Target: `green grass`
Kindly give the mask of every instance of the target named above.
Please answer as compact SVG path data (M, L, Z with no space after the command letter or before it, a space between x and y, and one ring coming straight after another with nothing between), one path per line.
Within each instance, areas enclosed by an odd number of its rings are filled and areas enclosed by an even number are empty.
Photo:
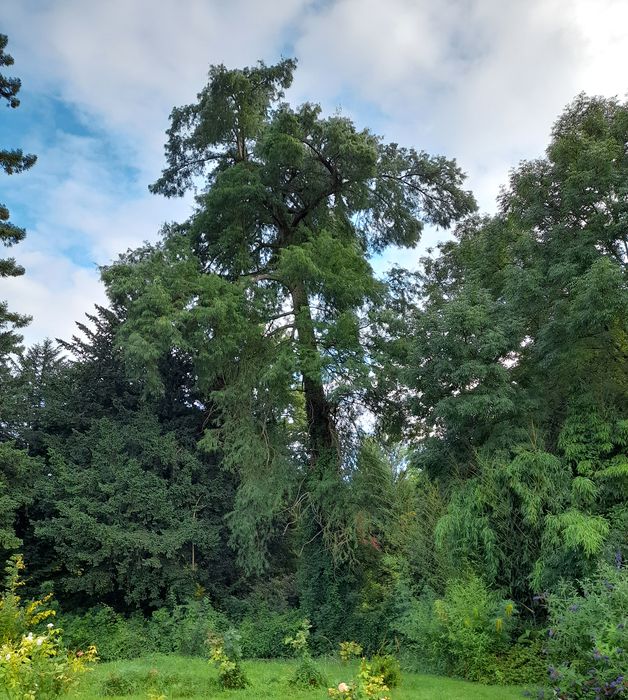
M216 672L208 662L201 659L155 655L133 661L115 662L100 664L82 679L81 683L73 694L74 698L124 698L128 700L146 700L151 693L155 697L163 695L169 700L176 698L187 698L194 700L222 699L255 700L324 700L327 696L326 689L300 690L291 687L289 681L295 665L286 661L246 661L243 665L252 685L247 690L225 691L218 688ZM402 685L390 693L392 700L504 700L522 698L522 688L484 686L441 677L404 673ZM344 667L337 663L321 661L320 665L331 685L350 680L357 666Z

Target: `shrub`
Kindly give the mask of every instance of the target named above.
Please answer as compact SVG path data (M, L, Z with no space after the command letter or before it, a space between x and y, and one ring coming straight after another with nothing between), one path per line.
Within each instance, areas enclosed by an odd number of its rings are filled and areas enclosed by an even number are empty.
M359 657L362 655L363 649L361 645L354 641L346 641L339 644L339 654L340 658L343 663L347 663L350 659Z
M188 697L196 695L202 695L205 688L200 687L197 680L178 673L161 673L156 667L149 670L129 669L111 671L100 684L100 695L107 697L116 696L140 695L155 699L161 697Z
M104 661L111 661L137 658L147 653L157 651L148 629L148 623L144 617L138 614L126 618L108 606L102 605L87 611L81 615L65 614L61 616L64 631L63 636L63 641L69 648L78 649L84 648L91 641L98 647L100 658Z
M227 619L213 608L208 599L191 601L183 605L178 605L171 609L167 608L162 608L154 612L147 624L148 636L152 647L157 651L163 653L174 653L190 656L204 657L207 652L207 640L211 633L221 633L228 629L229 625Z
M547 597L548 611L547 647L550 664L548 673L553 692L560 698L581 698L616 697L628 694L628 680L625 676L628 665L628 568L614 569L605 565L594 578L581 582L579 590L568 584L564 584Z
M498 593L489 590L479 577L472 575L465 579L450 581L443 598L439 599L429 592L413 604L409 612L397 625L405 648L411 652L413 664L420 669L460 676L469 680L485 682L508 682L499 669L499 658L506 654L511 644L510 640L516 609L512 602L501 598Z
M88 668L89 664L97 660L96 648L90 644L85 650L70 654L63 647L60 640L61 631L51 622L44 622L54 616L55 611L45 607L51 596L24 604L17 592L21 584L20 573L24 566L21 556L13 556L7 567L6 589L0 597L0 683L9 699L28 698L34 700L41 698L55 698L68 691Z
M244 658L280 658L290 656L290 649L283 643L287 634L296 634L302 618L298 610L294 610L279 612L271 610L266 605L262 605L256 609L250 611L242 620L238 627L241 636L243 654Z
M299 662L295 671L291 679L291 683L297 687L306 688L311 688L324 687L327 683L326 679L311 657L309 642L311 626L309 620L304 619L299 628L293 637L285 637L284 644L292 649L294 654L299 658Z
M209 639L211 651L210 655L210 659L218 670L219 682L222 688L227 689L245 689L250 683L241 666L242 653L239 634L235 629L230 629L225 633L224 637L213 636Z
M64 642L71 648L85 648L89 640L95 642L102 660L107 661L133 659L151 652L167 653L178 653L183 655L204 657L207 652L207 638L211 632L220 633L227 629L229 625L225 617L214 609L208 600L200 600L173 607L156 610L149 619L137 613L127 617L104 605L93 608L80 615L63 614Z
M291 685L304 689L321 688L327 686L327 680L325 676L314 661L310 658L301 658L290 680Z
M504 683L516 685L538 684L546 680L547 658L545 651L545 645L541 630L526 630L512 647L508 649L505 653L494 658L494 677Z
M371 669L374 675L382 677L385 685L389 688L396 688L401 682L401 668L398 660L393 656L389 654L377 655L370 659L370 663Z
M328 697L338 700L391 700L386 694L389 689L384 682L383 676L376 674L371 665L363 658L356 678L349 683L342 682L335 688L328 688Z

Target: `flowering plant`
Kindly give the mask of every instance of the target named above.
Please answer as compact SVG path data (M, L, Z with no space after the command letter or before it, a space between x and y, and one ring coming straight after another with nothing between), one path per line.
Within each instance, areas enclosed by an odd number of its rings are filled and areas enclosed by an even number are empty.
M48 621L44 631L39 629L44 621L54 616L56 611L44 608L50 596L23 605L17 591L22 584L19 573L25 568L21 556L15 556L10 560L7 570L6 590L0 597L0 684L10 700L39 700L45 698L55 698L69 690L97 658L96 647L90 646L86 651L68 652L60 642L61 630Z
M336 700L391 700L387 693L390 689L385 685L383 676L375 674L370 664L363 658L361 662L360 669L356 678L350 683L341 683L335 688L328 688L328 696Z

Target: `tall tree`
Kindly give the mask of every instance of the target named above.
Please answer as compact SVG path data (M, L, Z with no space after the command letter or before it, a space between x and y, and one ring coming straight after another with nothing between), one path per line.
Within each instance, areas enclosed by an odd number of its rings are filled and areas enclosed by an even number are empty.
M628 511L626 506L628 427L628 287L626 277L628 251L625 222L628 211L628 160L625 147L628 137L628 104L579 96L557 121L546 157L519 165L501 198L499 215L489 220L471 219L458 229L456 241L445 244L438 259L426 262L422 308L415 315L405 378L415 391L408 400L421 443L415 460L453 491L448 512L437 527L437 542L448 556L468 559L517 595L526 595L564 575L581 576L602 557L625 557L628 544Z
M2 301L0 305L0 356L12 351L21 338L15 334L14 329L18 329L28 323L28 317L9 311L6 302ZM31 154L24 154L21 149L12 149L0 148L0 167L8 175L19 173L32 167L36 161L36 156ZM6 246L11 246L21 241L25 235L24 229L17 226L9 221L9 212L6 206L0 203L0 242ZM21 81L15 77L7 77L0 72L0 100L6 101L7 108L16 109L20 103L17 95L21 87ZM0 259L0 277L17 276L24 273L24 269L12 258ZM0 33L0 67L5 67L13 65L14 61L13 57L5 52L8 40L6 35Z
M388 143L341 116L324 117L319 106L309 103L295 109L280 100L291 82L296 62L287 59L275 65L232 70L216 65L196 103L173 109L166 147L167 167L151 190L174 197L200 183L197 211L185 225L166 228L162 245L123 258L103 272L113 302L127 308L128 319L122 330L129 361L145 368L171 348L190 354L209 408L204 446L221 451L225 466L237 472L240 484L231 519L232 539L246 568L263 569L269 542L277 531L299 522L301 544L320 568L305 575L310 582L326 569L352 557L359 539L348 492L352 477L360 467L354 424L373 378L366 354L367 312L386 294L386 286L375 278L368 258L391 246L414 247L426 222L445 227L475 208L473 197L462 189L463 176L454 161Z

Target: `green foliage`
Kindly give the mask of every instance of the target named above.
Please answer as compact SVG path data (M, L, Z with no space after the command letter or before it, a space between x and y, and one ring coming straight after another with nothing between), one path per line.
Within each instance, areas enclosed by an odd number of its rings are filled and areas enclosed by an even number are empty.
M7 554L22 545L22 541L16 531L16 527L19 511L32 501L32 487L33 477L40 472L40 465L34 460L29 457L26 451L17 449L13 442L0 442L0 553Z
M324 687L327 683L326 679L311 656L309 642L311 625L308 619L301 620L301 622L294 636L289 636L284 639L284 644L290 648L299 661L291 680L291 683L297 687L305 688Z
M74 649L83 649L92 641L97 647L101 658L106 661L136 658L148 652L173 653L202 657L207 654L207 639L210 634L221 633L229 627L229 623L225 617L214 609L206 598L173 607L158 609L148 618L140 614L134 614L126 617L107 606L101 605L80 614L61 613L60 617L64 631L63 637L65 645Z
M377 673L370 663L364 657L361 662L359 671L356 678L349 683L342 682L335 688L328 688L328 696L337 700L390 700L390 697L386 694L389 689L384 682L384 676Z
M515 598L530 603L535 592L553 587L566 575L573 580L589 575L601 560L626 555L623 476L627 444L622 426L627 410L628 286L626 282L625 196L626 160L622 155L628 132L628 105L615 101L579 96L557 122L546 158L520 164L500 198L500 212L492 219L470 218L457 228L457 240L442 244L439 256L425 261L409 339L389 344L403 369L396 375L414 390L406 394L407 438L420 441L411 461L437 482L449 501L433 533L446 578L461 562L485 573L490 584L508 590Z
M155 650L162 653L173 653L188 656L202 656L206 655L207 640L211 633L219 633L224 631L229 627L229 623L225 616L214 609L209 601L205 598L197 601L192 601L182 605L178 605L171 609L162 608L153 612L147 624L148 638L154 646Z
M106 697L135 696L140 695L151 700L158 700L158 698L175 697L184 698L194 696L201 696L207 692L207 682L200 684L198 680L179 670L173 671L165 671L154 666L150 668L133 668L129 669L119 668L108 672L100 683L97 695Z
M147 651L152 651L151 644L147 637L147 624L142 615L136 615L126 618L106 605L102 605L91 609L79 615L61 614L60 619L64 630L63 635L64 644L72 649L84 649L90 643L94 643L98 649L101 659L108 661L137 658Z
M628 568L619 569L606 566L601 568L594 577L582 581L578 590L573 584L565 583L547 597L548 615L547 646L549 662L549 680L558 697L580 698L611 697L619 696L628 690L625 673L628 662Z
M14 313L9 311L6 302L0 301L0 363L4 363L6 356L17 349L21 338L15 331L28 323L29 317ZM24 154L21 149L12 149L0 148L0 168L8 175L22 172L33 166L36 161L36 156L29 154ZM0 202L0 242L5 246L11 246L21 241L25 236L25 231L9 221L9 212L6 206ZM17 108L21 102L17 96L21 86L21 82L18 78L6 76L0 72L0 101L5 100L10 108ZM15 258L2 258L0 262L0 278L11 276L18 276L24 273L24 268L15 262ZM8 41L8 37L0 33L0 69L14 64L13 56L5 52Z
M0 684L9 700L27 698L35 700L58 697L66 692L77 683L79 675L88 670L89 665L97 660L96 647L91 644L85 647L85 651L69 652L61 644L61 630L51 622L44 623L54 617L55 611L47 607L51 596L27 603L23 602L17 591L22 586L21 571L25 568L21 556L15 555L8 563L5 588L0 598Z
M129 362L141 371L150 390L161 390L155 359L172 352L189 352L206 402L216 407L202 445L221 456L224 466L238 476L238 489L228 521L239 564L249 573L258 573L269 567L274 532L291 531L305 559L312 541L328 553L333 573L355 557L358 544L348 485L359 437L354 426L355 403L372 383L363 332L366 312L380 302L386 286L376 279L367 257L392 245L414 247L426 222L445 227L476 207L471 194L462 189L463 175L453 161L387 143L341 116L323 117L321 107L309 102L295 109L280 100L297 64L287 59L279 64L234 70L214 66L197 103L173 110L166 149L167 166L152 190L172 197L188 191L197 175L206 177L196 213L186 225L166 229L163 244L129 254L103 272L111 300L128 312L119 336Z
M310 656L300 658L293 674L290 679L290 684L295 687L303 689L322 688L328 684L328 680L317 664Z
M164 604L166 591L176 600L190 598L198 581L198 566L217 556L220 546L220 530L209 495L213 487L220 489L220 483L211 484L206 464L191 450L186 450L173 432L166 432L155 417L145 410L115 421L105 418L94 421L89 429L57 444L49 457L50 478L43 484L41 496L46 498L51 512L35 524L37 537L50 543L62 567L54 577L66 595L81 594L83 601L111 600L115 603L156 607Z
M393 689L400 685L402 679L400 663L397 658L389 654L379 654L372 657L369 661L372 673L376 676L381 676L383 683L388 689Z
M236 690L245 688L251 684L241 666L242 652L240 641L240 636L236 630L231 628L221 637L212 634L209 639L210 647L210 660L218 670L219 682L222 688Z
M259 604L247 613L238 624L238 630L241 636L242 649L245 658L262 658L266 659L286 657L291 652L284 642L287 631L296 635L302 618L300 612L296 610L275 611L265 604Z
M440 598L428 593L414 603L407 616L398 623L404 646L412 651L417 663L427 669L444 672L477 681L506 683L510 681L500 672L498 658L509 650L517 611L512 601L505 600L489 589L479 577L471 575L465 579L449 581L444 598Z
M307 700L321 700L327 693L320 689L302 690L293 688L287 680L293 672L295 661L247 661L247 671L251 680L251 686L242 690L227 692L219 687L214 672L206 660L175 656L149 656L130 662L118 662L98 664L93 673L85 675L77 692L78 697L94 700L103 695L103 686L111 676L122 679L120 685L135 685L136 690L126 692L140 700L145 700L149 692L165 695L169 698L188 698L195 700L217 700L231 696L247 700L293 700L297 697ZM404 673L403 685L394 691L394 700L433 700L437 698L463 698L467 700L521 700L522 687L495 687L480 685L449 678ZM334 687L347 678L347 668L333 662L324 662L324 670ZM153 689L148 688L152 681Z
M362 656L363 649L361 645L354 641L345 641L340 643L339 648L339 656L341 660L345 663L354 658L358 658Z

